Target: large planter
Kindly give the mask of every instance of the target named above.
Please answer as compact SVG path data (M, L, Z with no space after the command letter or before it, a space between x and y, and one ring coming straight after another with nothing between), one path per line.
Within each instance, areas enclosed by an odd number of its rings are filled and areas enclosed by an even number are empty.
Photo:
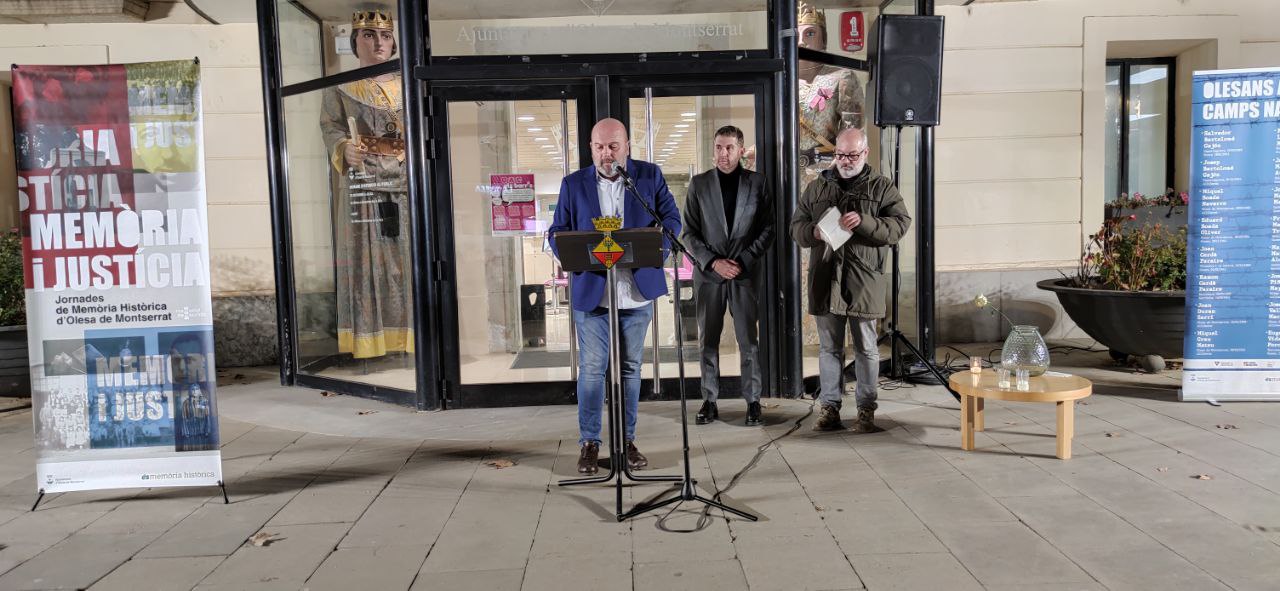
M1185 291L1137 292L1069 287L1064 285L1066 278L1042 280L1036 284L1038 288L1056 293L1061 304L1072 320L1087 334L1112 350L1117 357L1121 354L1181 358L1186 327L1185 304Z
M27 335L25 326L13 326L11 327L0 327L0 396L11 397L30 397L30 370Z

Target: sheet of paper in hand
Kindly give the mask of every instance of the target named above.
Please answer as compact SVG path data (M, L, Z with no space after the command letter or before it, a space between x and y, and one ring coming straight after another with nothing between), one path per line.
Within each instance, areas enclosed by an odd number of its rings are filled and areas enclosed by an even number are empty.
M831 206L824 214L817 224L820 232L833 251L838 249L851 237L852 233L842 228L839 223L840 218L842 214L837 207Z

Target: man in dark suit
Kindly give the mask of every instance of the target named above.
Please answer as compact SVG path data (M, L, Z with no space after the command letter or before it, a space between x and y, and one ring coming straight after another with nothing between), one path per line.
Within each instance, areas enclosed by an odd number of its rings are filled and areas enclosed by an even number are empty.
M760 399L762 383L758 346L758 327L757 290L763 258L774 237L774 211L764 175L744 169L740 164L744 140L741 129L724 125L714 136L716 168L691 178L685 207L683 240L694 260L696 307L701 339L701 391L705 401L695 418L696 424L706 424L718 419L719 369L719 344L726 306L732 316L740 354L742 394L747 404L746 425L762 425Z
M604 216L622 217L623 228L646 228L655 221L625 187L622 176L615 166L623 168L636 186L637 191L661 218L662 224L676 234L680 231L679 211L660 169L655 164L629 159L629 139L625 126L617 119L603 119L593 127L590 147L594 164L563 178L553 222L547 231L551 248L560 257L555 235L561 231L589 231L594 229L593 219ZM597 470L606 371L609 351L609 331L606 273L602 272L573 273L571 300L579 348L577 392L581 451L577 469L581 474L594 474ZM652 300L668 292L664 271L656 268L616 269L616 286L625 416L625 456L632 470L647 467L648 461L634 445L643 348L653 309Z

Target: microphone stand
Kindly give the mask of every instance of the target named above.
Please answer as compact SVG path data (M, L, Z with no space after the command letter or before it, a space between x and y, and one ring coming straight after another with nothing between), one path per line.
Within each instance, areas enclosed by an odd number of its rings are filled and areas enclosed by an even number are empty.
M653 207L649 205L641 195L624 168L615 162L615 172L619 173L626 187L634 198L654 220L654 226L660 229L672 246L671 264L673 273L676 339L677 343L678 387L680 394L682 442L683 446L683 474L679 494L654 503L638 505L628 512L619 516L617 521L623 521L666 506L687 501L697 501L747 519L753 522L759 520L756 516L697 494L696 481L692 478L689 457L689 440L687 420L687 401L685 378L684 340L679 279L679 267L680 255L688 256L688 251L673 232L662 223L662 219Z

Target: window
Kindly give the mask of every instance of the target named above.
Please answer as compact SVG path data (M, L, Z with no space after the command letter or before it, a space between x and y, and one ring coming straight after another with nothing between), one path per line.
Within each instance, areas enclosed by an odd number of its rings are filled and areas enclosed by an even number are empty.
M1175 62L1173 58L1108 60L1106 90L1106 201L1116 200L1122 193L1156 195L1173 186L1174 116L1174 86Z
M277 13L279 36L282 83L286 85L318 78L325 74L324 63L323 23L317 16L296 0L277 0Z

